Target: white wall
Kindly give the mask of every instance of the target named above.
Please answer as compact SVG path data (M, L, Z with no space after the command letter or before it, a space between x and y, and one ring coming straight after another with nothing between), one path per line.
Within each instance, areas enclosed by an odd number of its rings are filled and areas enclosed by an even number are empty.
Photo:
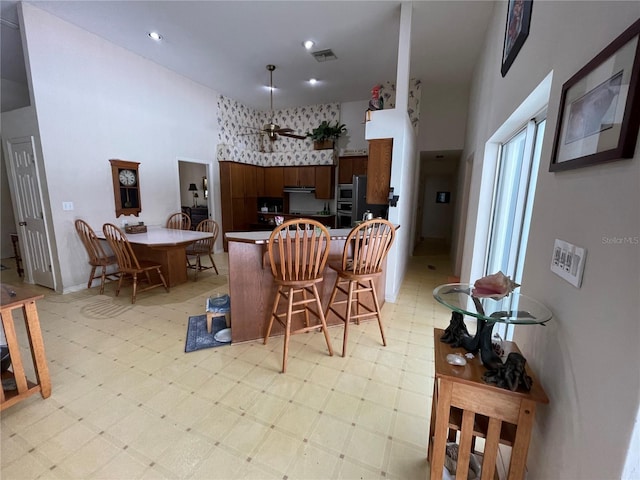
M340 122L346 125L347 129L347 134L339 139L337 147L339 152L344 149L351 150L364 150L368 151L368 142L365 138L365 126L364 124L365 114L368 107L368 100L353 102L345 102L340 105Z
M180 211L180 200L178 174L178 158L195 158L208 161L210 166L215 160L215 140L218 136L216 121L216 99L217 93L44 12L31 4L21 4L24 21L25 49L39 125L57 248L62 284L65 291L84 285L88 274L86 259L72 222L77 218L82 218L98 229L106 222L120 223L124 217L115 218L113 192L109 159L116 158L140 162L140 179L142 212L139 219L148 224L163 224L170 212ZM73 201L75 211L62 211L62 201ZM214 183L219 184L217 164L211 171L215 174Z
M455 178L451 175L427 175L423 191L424 199L424 206L421 227L421 236L427 238L433 238L445 240L451 240L451 231L453 219L453 204L455 196ZM436 203L436 194L441 191L449 192L450 196L449 203Z
M423 84L420 117L420 125L418 143L418 151L458 150L463 148L465 143L465 126L467 119L467 114L469 98L469 92L467 86L453 85L435 85Z
M562 84L640 16L640 2L593 1L589 2L534 2L530 35L505 78L500 77L500 68L506 3L496 10L475 76L470 103L464 159L475 151L469 217L463 271L468 274L472 256L484 254L473 249L479 191L482 168L491 159L485 158L485 143L536 86L552 71L553 75L548 115L521 292L544 302L555 316L545 327L521 326L516 328L515 339L545 388L551 403L538 409L528 463L528 479L620 479L627 455L640 397L640 380L638 372L640 248L638 244L612 245L602 239L617 237L638 237L640 230L640 153L637 147L635 158L558 173L548 172ZM573 242L588 249L582 287L577 289L553 274L548 267L555 237ZM637 464L637 452L630 452L631 462Z

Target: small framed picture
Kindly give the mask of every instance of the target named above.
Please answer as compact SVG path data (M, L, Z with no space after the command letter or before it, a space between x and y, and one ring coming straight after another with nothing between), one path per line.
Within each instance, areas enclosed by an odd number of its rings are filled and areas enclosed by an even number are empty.
M549 171L561 171L599 163L633 157L640 123L640 38L640 20L638 20L580 70L563 85L550 167Z
M501 75L504 77L514 61L529 34L532 8L532 0L508 0L508 7L502 58Z
M446 191L438 191L436 197L436 203L450 203L450 192Z

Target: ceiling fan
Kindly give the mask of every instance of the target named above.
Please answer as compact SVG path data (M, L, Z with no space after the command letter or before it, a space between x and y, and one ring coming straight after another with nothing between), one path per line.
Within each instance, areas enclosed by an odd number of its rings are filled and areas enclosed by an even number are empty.
M270 73L270 108L271 118L268 124L265 125L260 131L261 134L266 134L271 141L275 141L278 136L288 137L302 140L306 138L305 136L295 134L293 129L284 127L282 128L278 125L274 124L273 119L273 72L277 67L274 65L270 64L265 67Z

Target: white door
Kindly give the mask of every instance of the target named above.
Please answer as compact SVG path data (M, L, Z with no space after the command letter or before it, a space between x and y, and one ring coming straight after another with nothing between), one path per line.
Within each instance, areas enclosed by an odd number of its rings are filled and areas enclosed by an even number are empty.
M12 188L16 220L18 224L18 237L24 264L26 281L54 289L54 281L52 263L44 214L34 143L35 139L31 136L17 139L11 139L6 142L7 147L9 176Z

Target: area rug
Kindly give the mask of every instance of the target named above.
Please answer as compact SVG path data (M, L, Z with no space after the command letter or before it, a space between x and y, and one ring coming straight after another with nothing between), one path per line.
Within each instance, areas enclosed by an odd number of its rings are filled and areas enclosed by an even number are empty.
M229 345L229 342L220 342L214 339L216 333L221 330L227 328L225 317L214 317L212 323L212 332L208 334L206 326L206 315L201 315L197 316L190 316L189 319L185 347L185 353L191 352L196 350L227 345Z

